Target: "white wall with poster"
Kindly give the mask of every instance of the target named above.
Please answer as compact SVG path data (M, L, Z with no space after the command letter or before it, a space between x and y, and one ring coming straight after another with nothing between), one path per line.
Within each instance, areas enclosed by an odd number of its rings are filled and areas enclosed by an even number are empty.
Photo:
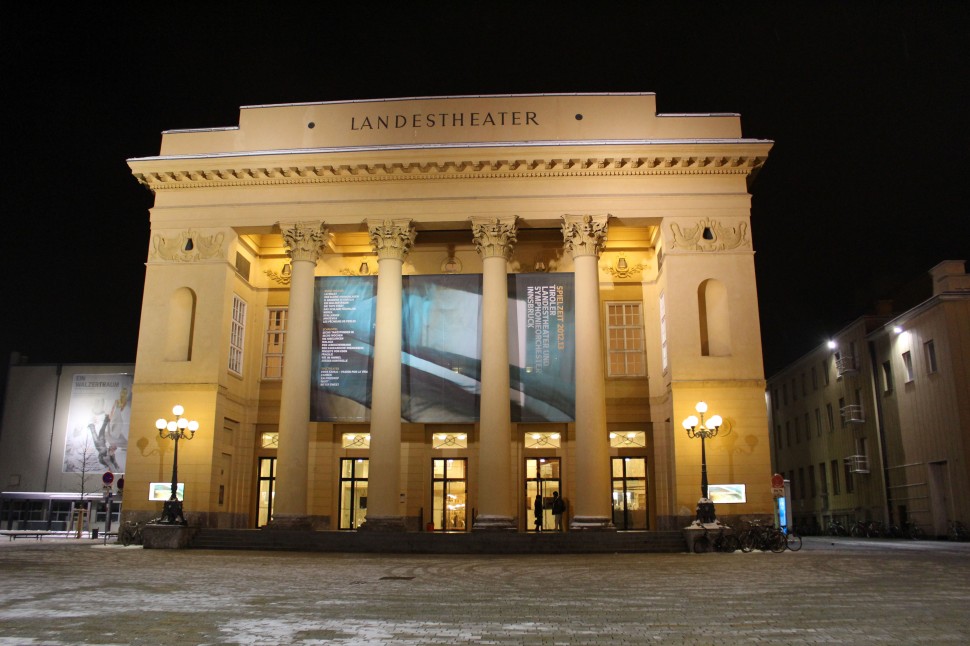
M10 365L0 435L0 486L3 492L48 492L81 493L83 472L85 493L100 493L102 474L107 470L119 475L123 473L127 453L128 421L134 364L36 364L38 365Z

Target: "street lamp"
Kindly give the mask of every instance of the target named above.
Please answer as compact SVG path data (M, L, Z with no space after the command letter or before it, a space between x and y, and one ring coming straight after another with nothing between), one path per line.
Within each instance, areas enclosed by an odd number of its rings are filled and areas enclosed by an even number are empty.
M163 512L159 522L163 524L174 524L187 525L183 512L183 505L176 495L178 481L177 477L178 443L180 439L191 440L200 426L196 420L189 420L183 417L184 409L181 405L175 405L171 412L176 416L175 420L158 419L155 424L160 437L175 440L170 498L164 503Z
M704 402L698 402L695 407L701 418L692 415L683 420L682 424L690 438L701 437L702 459L701 497L697 506L697 522L701 524L713 523L716 519L714 507L714 503L708 498L708 484L705 440L710 439L716 436L722 423L722 418L718 415L714 415L705 422L705 415L709 406Z

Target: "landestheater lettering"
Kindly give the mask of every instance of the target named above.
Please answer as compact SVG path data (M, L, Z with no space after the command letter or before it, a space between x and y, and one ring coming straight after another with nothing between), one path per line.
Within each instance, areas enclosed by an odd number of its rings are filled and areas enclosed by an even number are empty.
M422 128L504 126L539 126L537 111L497 111L493 112L422 113L368 116L351 116L351 131L411 128Z

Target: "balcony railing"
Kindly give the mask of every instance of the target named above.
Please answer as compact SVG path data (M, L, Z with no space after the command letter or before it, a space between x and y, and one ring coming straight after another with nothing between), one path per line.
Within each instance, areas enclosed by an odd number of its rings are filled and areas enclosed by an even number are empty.
M870 473L868 457L867 455L853 455L845 457L844 461L849 471L853 473L866 474Z
M848 424L860 424L865 422L865 417L862 405L844 405L840 410L844 422Z
M836 363L837 373L839 377L850 373L854 373L858 371L858 363L855 357L850 355L843 355L836 359Z

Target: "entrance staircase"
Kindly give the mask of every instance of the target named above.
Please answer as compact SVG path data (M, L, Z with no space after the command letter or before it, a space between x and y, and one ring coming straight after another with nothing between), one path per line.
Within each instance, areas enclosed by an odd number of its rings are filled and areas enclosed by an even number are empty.
M534 533L474 532L417 532L395 533L345 531L296 531L272 529L199 529L189 545L191 549L235 550L302 551L361 553L470 554L553 554L576 553L678 553L687 551L686 539L682 531L550 532Z

